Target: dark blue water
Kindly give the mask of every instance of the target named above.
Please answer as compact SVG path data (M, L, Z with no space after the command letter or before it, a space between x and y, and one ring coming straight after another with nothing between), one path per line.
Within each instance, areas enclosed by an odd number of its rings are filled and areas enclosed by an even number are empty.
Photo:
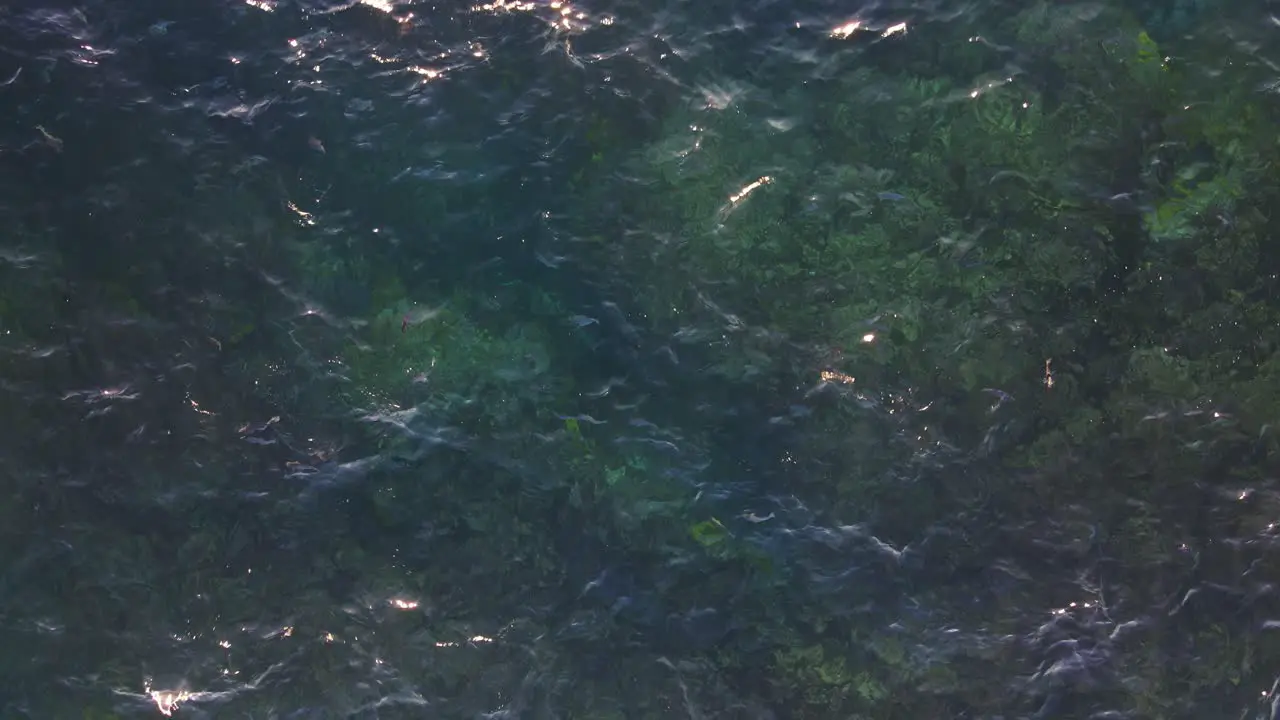
M1267 2L938 3L252 2L9 3L0 15L0 718L423 718L1271 718L1280 668L1280 504L1275 423L1280 416L1280 329L1274 211L1280 202L1277 10Z

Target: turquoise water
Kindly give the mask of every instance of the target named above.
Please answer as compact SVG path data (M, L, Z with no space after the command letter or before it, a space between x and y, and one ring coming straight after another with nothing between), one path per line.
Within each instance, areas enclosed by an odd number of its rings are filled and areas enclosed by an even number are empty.
M1268 3L736 3L512 2L440 4L254 1L11 4L0 16L0 718L1029 718L1271 718L1280 668L1276 457L1280 375L1274 209L1280 201L1275 13Z

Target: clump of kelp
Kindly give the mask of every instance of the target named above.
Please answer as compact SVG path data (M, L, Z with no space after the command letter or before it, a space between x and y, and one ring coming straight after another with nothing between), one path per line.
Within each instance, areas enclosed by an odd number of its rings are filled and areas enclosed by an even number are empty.
M675 348L700 359L705 376L774 393L778 422L795 426L779 475L831 525L851 524L907 550L881 570L841 584L817 566L740 620L749 629L717 661L732 676L767 680L769 698L795 717L931 717L1020 705L1082 715L1107 709L1164 717L1195 717L1196 699L1232 697L1244 705L1270 687L1280 648L1262 628L1280 604L1266 577L1275 566L1274 484L1280 343L1273 210L1280 195L1279 111L1237 43L1213 36L1157 41L1135 18L1112 6L1037 3L976 32L960 23L919 29L895 47L890 38L854 55L846 68L771 96L760 90L728 108L691 104L667 120L668 131L602 187L594 205L614 208L617 218L583 220L579 231ZM901 587L911 611L853 610L874 583ZM832 584L846 595L837 611L820 596ZM941 632L949 626L969 639L962 648ZM839 547L862 547L868 541L844 537Z

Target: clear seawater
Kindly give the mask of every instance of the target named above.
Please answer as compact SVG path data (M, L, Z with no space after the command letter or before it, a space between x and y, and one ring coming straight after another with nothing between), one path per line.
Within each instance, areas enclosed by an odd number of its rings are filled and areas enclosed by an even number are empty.
M510 718L1155 719L1271 718L1280 669L1279 316L1275 208L1280 206L1280 11L1270 2L538 0L508 2L31 0L0 6L0 718Z

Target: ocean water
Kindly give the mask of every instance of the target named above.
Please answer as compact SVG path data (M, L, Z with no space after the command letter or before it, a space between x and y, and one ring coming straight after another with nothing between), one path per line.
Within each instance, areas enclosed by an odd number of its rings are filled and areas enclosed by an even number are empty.
M1280 493L1280 303L1275 208L1280 206L1280 16L1273 3L1164 0L1077 2L656 2L539 0L509 2L33 0L0 8L0 719L198 718L1191 719L1280 717Z

